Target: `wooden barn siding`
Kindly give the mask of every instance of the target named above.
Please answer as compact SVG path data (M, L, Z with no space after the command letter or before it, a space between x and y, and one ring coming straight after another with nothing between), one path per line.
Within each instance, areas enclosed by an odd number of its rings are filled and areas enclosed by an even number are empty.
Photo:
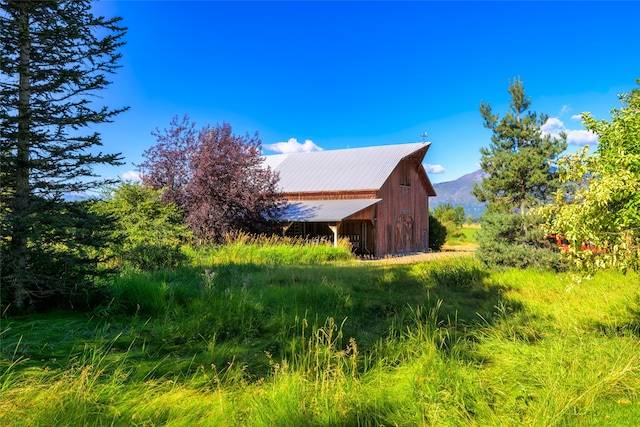
M336 200L359 199L368 199L376 197L376 190L359 190L357 191L330 191L316 192L294 193L285 193L284 196L288 201L321 200Z
M369 207L364 209L357 213L348 217L344 220L366 220L370 221L373 226L374 219L376 214L375 205Z
M354 235L358 235L357 239L353 239L353 243L358 245L357 252L364 254L371 254L375 252L375 235L374 220L376 213L375 204L358 212L346 218L341 224L338 231L339 236L348 236L351 240ZM352 192L339 192L289 193L285 194L285 198L289 201L306 200L324 200L328 199L333 200L359 199L374 198L376 191L354 191ZM308 223L305 225L301 225L297 227L290 227L287 231L288 236L302 235L306 238L308 234L332 237L332 233L329 227L329 223ZM362 222L368 223L363 230Z
M421 251L428 248L428 232L429 228L428 215L429 208L428 201L428 179L418 173L416 167L421 167L420 162L407 158L399 164L379 191L369 190L342 192L329 191L323 192L295 193L285 193L285 197L288 201L335 199L341 200L354 199L381 198L380 202L346 219L345 222L363 220L375 225L374 231L369 231L368 246L375 244L375 256L381 256L397 253L395 234L396 222L406 209L413 220L412 251ZM407 177L408 170L409 186L401 185L401 180L405 181ZM341 229L338 234L343 234Z
M409 159L405 159L400 163L380 189L377 198L384 199L376 205L376 256L397 253L395 232L396 222L403 214L406 210L413 220L412 251L424 251L428 246L428 199L427 190L415 167L415 163ZM409 186L401 185L401 180L406 180L404 168L408 169Z

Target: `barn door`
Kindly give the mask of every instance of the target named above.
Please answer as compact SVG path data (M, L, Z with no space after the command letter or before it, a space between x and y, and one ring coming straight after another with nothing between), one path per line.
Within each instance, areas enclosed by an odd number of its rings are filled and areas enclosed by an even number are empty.
M409 252L413 250L413 218L409 215L401 215L396 222L396 252Z

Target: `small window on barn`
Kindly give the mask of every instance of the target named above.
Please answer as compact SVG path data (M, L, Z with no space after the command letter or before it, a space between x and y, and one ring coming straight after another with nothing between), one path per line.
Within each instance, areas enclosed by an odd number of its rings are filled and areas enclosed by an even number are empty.
M410 166L409 166L408 162L403 162L400 168L400 185L404 187L409 187L411 184Z

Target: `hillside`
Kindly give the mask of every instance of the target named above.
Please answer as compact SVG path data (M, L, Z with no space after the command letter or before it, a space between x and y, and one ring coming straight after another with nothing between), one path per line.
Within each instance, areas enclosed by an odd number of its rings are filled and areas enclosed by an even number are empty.
M439 205L449 203L453 206L462 206L466 214L478 219L485 210L484 204L478 203L476 199L471 193L474 182L478 182L482 180L484 173L481 169L472 173L467 174L455 180L433 184L437 194L438 195L430 200L430 207L434 208Z

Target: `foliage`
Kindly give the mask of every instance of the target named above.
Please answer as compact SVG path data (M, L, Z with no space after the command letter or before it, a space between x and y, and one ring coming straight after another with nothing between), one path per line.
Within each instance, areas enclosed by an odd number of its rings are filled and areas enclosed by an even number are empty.
M108 240L110 222L105 217L90 210L88 201L66 202L41 198L34 198L31 206L39 212L28 217L30 230L28 263L25 264L21 279L29 285L25 290L25 304L36 310L41 310L54 307L65 307L86 308L92 306L101 296L95 280L106 275L110 272L99 267L100 261L96 254ZM2 254L1 299L3 312L8 306L9 311L20 311L15 299L14 288L10 286L9 277L3 276L15 266L7 265L13 254L5 252L10 242L3 242Z
M459 228L464 224L465 220L465 216L464 207L460 206L453 207L450 203L437 205L433 211L433 216L438 219L442 223L450 223L454 225Z
M222 242L226 233L237 231L256 233L267 231L268 221L278 210L280 195L276 189L278 178L272 170L262 168L261 142L257 133L253 136L237 136L233 134L231 126L227 123L205 126L197 133L194 124L185 116L181 122L174 116L170 128L163 131L156 130L157 144L144 152L143 156L145 160L141 165L144 183L157 189L166 188L163 200L176 203L185 213L186 224L199 236L208 241Z
M88 252L83 246L89 237L95 241L100 234L97 217L86 210L84 205L64 202L62 195L73 192L83 192L104 182L92 174L92 166L99 164L120 164L119 155L103 154L96 149L101 145L100 135L93 130L83 134L82 130L107 121L126 109L113 109L95 104L97 93L108 86L107 75L115 72L125 29L119 25L120 18L107 19L92 15L90 1L10 1L0 2L0 49L2 53L0 87L0 160L2 164L0 191L2 198L1 226L2 288L16 310L49 297L90 289L90 276L97 272L95 262L86 256ZM98 227L93 236L91 227Z
M439 251L442 247L446 241L447 237L447 228L434 216L431 213L429 216L429 250Z
M525 94L523 82L518 78L510 82L509 91L511 98L509 111L502 119L492 113L490 104L481 102L480 111L486 128L491 129L493 134L489 148L481 148L481 168L486 174L480 185L475 182L473 193L480 202L490 202L480 221L482 229L478 237L479 248L478 256L489 266L495 267L556 265L557 255L541 248L542 238L531 239L527 237L528 233L526 215L529 209L547 201L558 187L558 175L554 168L554 163L566 146L566 136L561 134L560 140L540 131L549 117L529 110L531 99Z
M117 186L106 188L103 200L95 201L92 205L92 210L97 213L111 217L114 222L110 234L111 242L104 255L108 257L115 256L118 263L122 265L127 265L144 270L166 267L175 267L187 259L180 249L181 245L190 235L188 229L182 225L182 214L174 203L163 203L162 198L163 190L154 190L153 188L135 183L121 183Z
M460 228L464 225L465 217L464 207L460 206L453 207L450 203L437 205L433 212L433 217L442 225L446 228L445 242L443 244L453 239L458 240L465 240L465 235ZM431 248L437 250L441 249L442 243L436 248Z
M505 213L489 210L483 214L482 226L477 233L478 247L475 254L487 267L501 269L513 267L518 268L533 268L560 271L566 270L567 266L557 248L548 247L543 233L538 223L540 219L530 215L524 218L520 215L509 213ZM528 224L524 225L525 220Z
M552 166L566 146L566 135L561 135L560 140L542 132L541 127L547 120L549 116L530 111L531 98L525 93L523 82L518 78L510 82L509 91L511 96L509 112L501 119L492 113L491 105L481 102L480 111L486 128L493 132L489 148L481 148L481 167L486 175L479 185L475 182L473 193L480 202L489 202L496 209L507 211L518 209L523 217L528 208L548 200L558 186L558 177Z
M562 181L565 185L556 195L556 203L541 210L546 217L549 232L566 235L571 244L569 254L577 266L588 271L610 267L626 270L640 268L640 89L636 88L627 94L619 95L623 108L613 109L611 121L597 120L588 113L583 113L584 123L588 130L598 135L598 147L593 155L588 155L588 147L561 159L559 166ZM592 243L596 250L581 250L585 241Z
M0 352L0 424L16 426L43 425L218 425L222 426L323 425L481 425L588 425L633 426L640 415L640 355L637 286L620 273L611 271L595 278L589 286L571 288L571 275L521 270L486 272L471 257L407 265L354 264L311 266L197 265L164 272L125 272L113 285L119 289L112 302L92 316L63 313L4 319Z

